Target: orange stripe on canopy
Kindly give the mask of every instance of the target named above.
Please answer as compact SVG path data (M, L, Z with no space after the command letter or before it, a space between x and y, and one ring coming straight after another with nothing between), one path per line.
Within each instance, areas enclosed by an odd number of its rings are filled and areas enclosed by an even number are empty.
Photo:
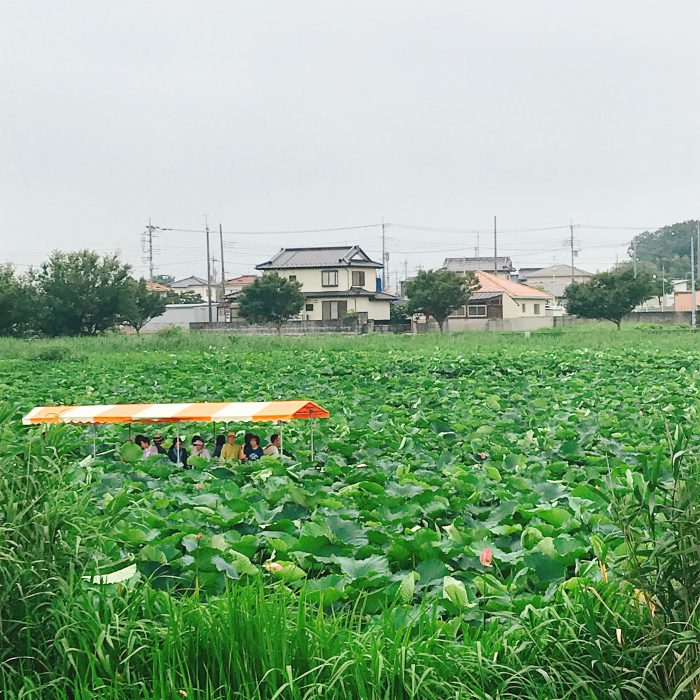
M328 418L330 414L328 411L310 401L275 401L269 403L267 407L262 410L252 418L255 421L273 421L299 419L322 418Z
M328 418L330 414L327 410L308 400L291 401L247 402L183 403L163 404L159 403L86 406L60 406L35 408L22 418L23 425L50 423L118 424L131 422L140 423L209 422L289 421L297 419Z

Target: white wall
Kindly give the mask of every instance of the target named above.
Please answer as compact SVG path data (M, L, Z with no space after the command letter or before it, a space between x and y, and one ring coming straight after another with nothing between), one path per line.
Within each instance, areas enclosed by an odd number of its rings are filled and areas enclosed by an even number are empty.
M178 327L189 329L189 322L208 322L208 304L175 304L167 305L165 313L161 316L150 321L142 328L141 333L153 333L171 327ZM216 305L212 304L212 317L215 322L217 319L217 312Z
M297 281L301 283L303 292L333 291L346 291L350 289L352 285L352 271L361 271L365 273L365 284L362 288L372 292L376 291L376 286L377 270L373 268L361 268L357 267L349 268L337 267L339 268L324 268L327 270L337 270L338 274L338 287L326 287L322 286L322 269L298 269L265 271L265 275L276 272L282 277L288 278L295 275Z
M529 275L527 278L527 283L529 286L540 287L558 298L562 297L566 288L571 282L571 276L562 277L560 276L552 278L552 276L547 276ZM574 282L586 282L590 279L591 275L574 275Z

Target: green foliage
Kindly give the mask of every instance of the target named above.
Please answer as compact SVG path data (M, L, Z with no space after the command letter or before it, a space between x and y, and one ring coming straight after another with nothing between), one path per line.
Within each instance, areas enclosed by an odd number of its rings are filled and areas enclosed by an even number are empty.
M171 275L159 274L161 275L155 275L153 279L154 282L167 286L169 286L175 281L175 277Z
M139 334L142 327L151 320L162 315L166 309L166 302L161 294L154 292L148 290L146 280L143 279L139 280L131 280L129 284L130 304L126 309L122 317L124 322L135 330Z
M471 293L480 287L478 281L473 273L466 275L451 271L443 270L434 270L428 271L420 270L416 277L406 283L405 292L408 298L407 311L411 315L418 313L436 319L442 333L445 320L454 310L467 303Z
M165 303L168 304L193 304L204 303L204 300L200 293L189 290L187 291L179 292L172 290L164 295Z
M408 311L406 304L391 304L390 309L390 323L393 325L398 325L409 324L411 321L411 315Z
M640 269L635 277L633 269L629 264L609 271L595 274L586 283L574 282L565 289L564 302L569 313L578 316L612 321L619 329L623 318L627 315L638 305L655 294L656 288L654 279L648 269Z
M243 289L240 296L239 315L250 323L273 323L280 334L282 324L300 313L304 306L306 300L301 291L302 286L299 282L281 277L277 274L273 273L256 278L254 282Z
M691 238L695 239L697 245L697 229L698 221L689 220L661 228L655 231L646 231L636 237L636 253L638 261L650 263L660 276L663 268L666 279L680 278L688 279L690 271L690 242ZM629 254L633 256L634 240L630 245ZM696 249L696 264L698 251Z
M34 275L33 280L40 297L40 309L37 320L39 329L48 336L66 335L92 335L110 329L124 317L131 305L131 288L130 267L120 262L116 255L102 257L94 251L83 250L76 252L54 252Z
M37 294L26 277L17 277L11 263L0 265L0 310L0 335L21 336L28 332L34 322L39 309Z
M0 695L29 700L162 697L239 698L446 698L602 698L646 700L692 697L697 688L698 502L696 386L700 384L697 343L689 332L592 329L532 337L526 349L518 336L462 335L435 338L243 339L232 348L229 340L191 333L137 340L126 336L31 342L0 342L3 394L22 408L0 407ZM194 470L180 470L160 456L125 464L118 457L128 430L122 426L99 427L96 460L91 459L92 434L79 425L26 430L17 421L34 403L231 400L231 375L240 400L309 395L331 410L332 418L315 425L315 456L310 460L308 422L298 421L285 426L285 445L297 458L287 463L268 458L229 469L204 461ZM46 362L39 373L32 355L44 347L66 348L82 362ZM81 576L120 570L135 564L138 573L119 584L92 584ZM212 426L196 425L187 429L213 441ZM489 546L493 565L481 565L479 554ZM176 426L160 426L169 442Z

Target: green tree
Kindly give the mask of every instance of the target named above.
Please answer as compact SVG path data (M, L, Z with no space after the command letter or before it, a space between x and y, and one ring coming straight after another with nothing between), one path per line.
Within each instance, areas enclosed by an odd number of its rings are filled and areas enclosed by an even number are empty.
M667 279L676 278L685 279L689 277L690 271L690 241L692 237L697 241L697 221L690 220L669 225L654 231L646 231L635 237L629 247L629 255L633 258L635 245L637 261L651 263L660 275L663 270Z
M622 319L627 315L639 304L653 296L655 291L655 281L648 269L638 270L636 277L632 265L624 265L612 270L595 274L585 283L574 282L567 287L564 294L564 303L569 313L586 318L592 318L612 321L620 330Z
M55 251L33 276L33 280L40 297L41 307L38 317L38 326L43 333L50 336L67 335L94 335L109 329L124 318L132 303L132 281L130 277L130 266L121 262L115 255L101 257L96 251L83 250L74 252Z
M191 304L204 303L204 300L200 294L190 290L182 292L178 292L171 290L165 294L165 300L167 304Z
M273 323L280 335L282 324L300 313L304 306L306 299L301 290L301 283L283 278L274 273L264 275L243 289L240 296L239 316L245 319L250 323Z
M453 311L466 304L472 292L479 288L479 283L473 272L465 275L452 271L440 270L419 271L416 277L406 283L405 288L405 293L408 299L407 310L409 314L419 313L435 319L442 334L444 327L444 322Z
M175 280L175 277L171 275L166 275L160 274L162 275L155 275L153 279L154 282L168 286L172 284Z
M124 322L135 330L139 336L141 328L152 319L160 316L166 311L166 302L164 296L157 292L148 291L146 280L131 280L131 303L123 317Z
M0 335L21 336L26 334L34 324L38 309L38 301L36 292L26 277L17 277L14 269L10 263L0 265L0 310Z

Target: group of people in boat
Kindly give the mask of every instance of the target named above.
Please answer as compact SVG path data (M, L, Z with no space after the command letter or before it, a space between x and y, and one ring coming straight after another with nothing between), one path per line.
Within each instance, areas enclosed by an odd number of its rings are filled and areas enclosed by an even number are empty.
M263 447L260 436L251 432L246 433L242 444L237 443L237 434L233 431L229 431L227 435L217 435L213 453L209 451L204 440L201 435L197 434L192 437L189 450L187 449L181 436L175 436L170 447L166 449L163 443L164 439L161 433L154 434L152 442L148 436L140 434L134 438L134 443L143 450L143 459L159 454L165 455L174 463L187 468L189 458L197 456L210 460L215 459L225 461L238 461L242 462L255 461L264 456L278 457L281 452L281 439L279 434L274 433L270 436L268 444Z

